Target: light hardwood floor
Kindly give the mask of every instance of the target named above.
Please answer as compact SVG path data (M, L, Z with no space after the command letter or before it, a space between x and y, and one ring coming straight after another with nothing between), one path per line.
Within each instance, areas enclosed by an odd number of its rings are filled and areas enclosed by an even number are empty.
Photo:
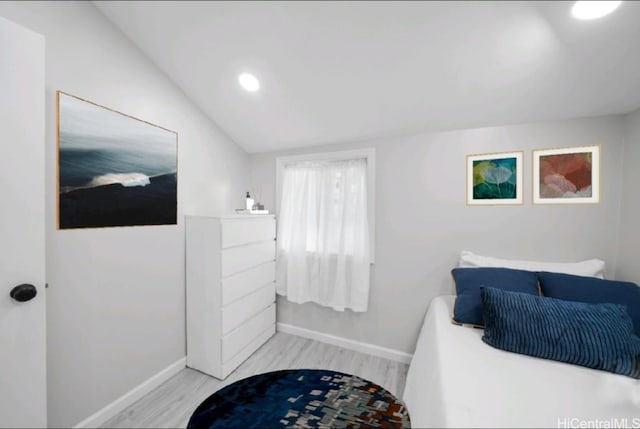
M328 369L356 375L376 383L401 398L403 392L408 365L349 350L339 347L283 333L277 333L226 379L221 381L197 371L187 368L129 407L105 423L102 427L115 428L140 428L144 427L165 428L184 428L196 407L205 399L219 389L238 380L255 374L284 369L308 368L313 369Z

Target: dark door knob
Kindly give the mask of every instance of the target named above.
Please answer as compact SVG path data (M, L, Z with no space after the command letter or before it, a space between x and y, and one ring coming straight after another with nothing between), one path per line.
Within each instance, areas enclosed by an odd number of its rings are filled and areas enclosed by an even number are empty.
M37 295L37 291L34 285L28 284L22 284L14 287L10 292L10 297L15 300L19 302L24 302L28 301L32 299Z

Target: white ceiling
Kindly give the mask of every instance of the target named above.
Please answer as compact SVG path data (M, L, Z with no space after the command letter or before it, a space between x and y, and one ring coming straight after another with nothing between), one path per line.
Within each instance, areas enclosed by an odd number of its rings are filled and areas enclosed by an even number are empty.
M93 3L161 68L213 121L249 153L329 143L335 143L438 130L623 113L640 108L640 3L627 1L611 15L596 21L576 21L569 13L573 2L276 2L100 1ZM262 89L256 93L247 93L238 86L237 75L245 70L260 78Z

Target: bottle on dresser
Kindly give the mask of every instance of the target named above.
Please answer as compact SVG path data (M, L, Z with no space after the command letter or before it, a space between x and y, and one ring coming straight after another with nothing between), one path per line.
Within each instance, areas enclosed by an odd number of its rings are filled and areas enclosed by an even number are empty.
M254 199L250 196L250 192L248 190L246 193L246 210L252 210L253 208L254 203Z

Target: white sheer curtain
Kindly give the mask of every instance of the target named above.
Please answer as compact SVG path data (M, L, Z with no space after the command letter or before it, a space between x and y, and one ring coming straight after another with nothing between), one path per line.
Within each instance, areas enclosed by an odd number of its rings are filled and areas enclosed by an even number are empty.
M370 277L369 273L370 253L367 201L367 159L334 161L307 161L285 166L283 173L281 198L278 225L277 292L293 302L302 303L311 301L341 311L348 309L355 311L367 311Z

